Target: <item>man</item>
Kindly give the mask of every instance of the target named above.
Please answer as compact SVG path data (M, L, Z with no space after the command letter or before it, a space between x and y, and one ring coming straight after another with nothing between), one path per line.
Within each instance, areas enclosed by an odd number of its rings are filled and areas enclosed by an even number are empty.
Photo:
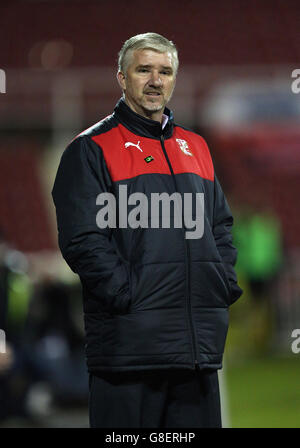
M208 147L199 135L174 124L172 112L165 107L173 92L178 66L177 50L172 42L154 32L131 37L123 46L119 55L119 68L117 77L124 94L112 114L75 138L63 154L52 193L56 207L60 248L67 263L80 277L83 289L87 365L90 375L90 422L92 427L221 427L219 392L217 372L222 366L222 357L228 325L228 306L241 295L234 269L236 254L230 232L233 219L214 171ZM173 201L174 207L167 217L178 218L182 212L185 219L182 225L158 223L164 210L146 206L155 202L158 194ZM180 207L180 199L187 194L193 195L194 207ZM198 225L201 218L202 231L186 236L191 221ZM132 208L140 200L138 211ZM103 224L105 213L108 225Z

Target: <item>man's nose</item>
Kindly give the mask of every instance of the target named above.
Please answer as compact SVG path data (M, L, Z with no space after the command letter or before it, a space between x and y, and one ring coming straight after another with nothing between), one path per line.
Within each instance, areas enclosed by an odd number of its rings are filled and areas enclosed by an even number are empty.
M151 73L151 77L149 83L156 87L158 87L162 86L162 80L159 73L160 72L153 72Z

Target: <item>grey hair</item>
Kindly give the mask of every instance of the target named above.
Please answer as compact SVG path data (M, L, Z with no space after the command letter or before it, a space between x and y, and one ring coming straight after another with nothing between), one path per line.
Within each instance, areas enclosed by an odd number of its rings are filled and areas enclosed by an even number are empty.
M132 37L125 41L119 53L118 62L118 71L126 74L127 70L130 60L130 56L134 50L143 49L150 49L156 51L160 53L170 52L172 55L172 64L175 75L177 72L179 63L178 56L178 52L173 42L162 36L156 33L149 32L147 33L139 34Z

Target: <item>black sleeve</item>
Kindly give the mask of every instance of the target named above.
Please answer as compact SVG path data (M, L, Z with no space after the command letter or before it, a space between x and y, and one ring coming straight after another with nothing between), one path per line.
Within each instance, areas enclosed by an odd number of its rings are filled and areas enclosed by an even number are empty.
M103 309L113 312L126 312L130 303L128 273L126 268L116 250L112 237L112 229L106 228L101 230L96 223L96 215L100 208L96 204L96 197L103 192L109 192L111 181L105 162L101 148L88 136L80 136L73 141L63 153L57 173L52 192L53 199L56 207L59 246L64 258L72 270L78 274L83 284L91 294L95 295L101 302Z
M231 303L235 302L241 295L243 291L238 285L236 273L234 268L237 258L237 251L232 242L232 235L231 231L233 223L233 218L228 204L217 177L215 175L214 214L214 221L213 232L217 248L222 259L225 270L231 289Z

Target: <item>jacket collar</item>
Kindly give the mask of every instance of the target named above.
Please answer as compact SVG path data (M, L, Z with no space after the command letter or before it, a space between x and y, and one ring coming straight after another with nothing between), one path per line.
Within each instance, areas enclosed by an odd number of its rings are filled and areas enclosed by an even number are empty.
M165 139L172 137L174 123L173 122L173 115L172 111L167 108L164 109L164 114L168 115L169 119L164 129L162 129L161 123L144 117L136 113L128 106L123 98L121 98L115 107L114 111L114 115L119 122L132 132L140 136L151 138L159 139L162 134Z

